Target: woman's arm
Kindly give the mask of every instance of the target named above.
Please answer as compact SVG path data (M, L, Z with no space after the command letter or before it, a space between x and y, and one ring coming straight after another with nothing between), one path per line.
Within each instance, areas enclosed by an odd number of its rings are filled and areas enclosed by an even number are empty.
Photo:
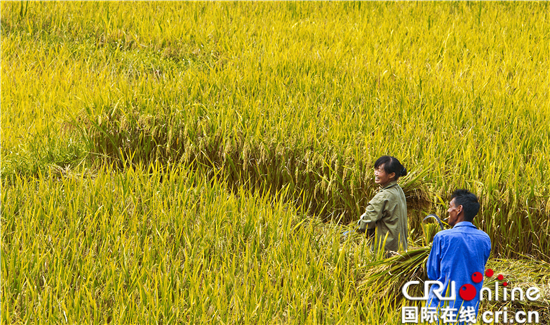
M367 229L375 229L375 224L378 220L382 219L384 210L386 206L387 200L385 193L380 192L369 202L367 206L366 211L360 218L359 223L358 221L359 227L359 231L363 232Z

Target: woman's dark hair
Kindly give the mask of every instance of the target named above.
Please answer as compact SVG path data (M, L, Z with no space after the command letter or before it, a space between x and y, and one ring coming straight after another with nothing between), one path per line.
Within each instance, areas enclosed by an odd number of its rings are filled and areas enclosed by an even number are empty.
M397 158L390 156L381 156L375 163L374 168L377 169L382 165L384 166L384 171L388 174L395 173L395 181L399 179L400 176L405 176L407 175L407 171L405 167L401 164Z

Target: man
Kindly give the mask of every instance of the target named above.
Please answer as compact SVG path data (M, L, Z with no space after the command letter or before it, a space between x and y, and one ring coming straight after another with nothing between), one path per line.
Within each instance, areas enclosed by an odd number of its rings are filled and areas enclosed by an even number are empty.
M474 226L472 222L479 210L480 205L476 196L466 190L457 190L452 194L448 211L449 215L448 224L454 228L442 231L434 236L433 245L427 263L427 272L429 279L441 282L444 286L441 296L452 295L450 283L455 281L455 300L447 301L440 301L434 291L438 289L436 284L431 286L428 299L429 308L439 308L440 320L444 313L457 315L453 320L460 321L459 315L462 308L471 314L474 310L476 317L479 307L480 291L482 287L484 270L491 250L491 243L488 235Z

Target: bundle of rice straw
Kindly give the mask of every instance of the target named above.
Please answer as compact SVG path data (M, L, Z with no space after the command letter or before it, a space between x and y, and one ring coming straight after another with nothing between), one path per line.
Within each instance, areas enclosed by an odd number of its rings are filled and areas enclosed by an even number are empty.
M404 253L398 254L388 258L372 262L364 266L365 270L364 279L359 282L358 291L367 290L376 292L376 296L381 299L384 298L396 302L402 298L401 289L405 283L412 280L423 281L426 279L425 265L430 252L431 246L423 246L425 247L414 248ZM419 292L414 292L414 288L410 287L410 295L423 295ZM419 289L422 286L414 286Z

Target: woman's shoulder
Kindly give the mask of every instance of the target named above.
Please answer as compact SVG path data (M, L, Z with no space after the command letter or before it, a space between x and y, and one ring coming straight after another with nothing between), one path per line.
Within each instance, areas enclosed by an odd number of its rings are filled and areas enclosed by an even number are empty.
M379 189L378 191L373 198L374 199L378 199L391 198L397 196L404 191L396 184L392 184L392 185Z
M392 182L392 183L382 189L381 189L380 193L385 193L391 195L398 193L403 193L403 191L400 185L396 182Z
M399 184L395 183L393 186L389 186L385 188L381 191L379 193L383 195L383 197L389 200L401 199L405 199L405 195L402 189Z

